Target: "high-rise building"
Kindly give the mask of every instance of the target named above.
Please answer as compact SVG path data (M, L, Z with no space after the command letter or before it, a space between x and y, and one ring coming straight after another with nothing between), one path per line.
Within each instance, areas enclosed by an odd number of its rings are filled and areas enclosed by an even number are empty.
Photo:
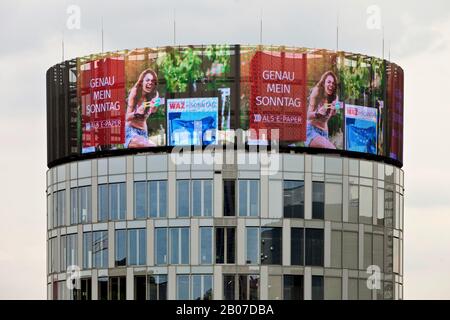
M47 139L48 143L47 200L47 299L232 299L247 300L270 299L403 299L403 217L404 175L402 170L403 146L403 70L392 62L364 55L315 49L264 46L210 45L139 49L86 56L59 63L47 70Z

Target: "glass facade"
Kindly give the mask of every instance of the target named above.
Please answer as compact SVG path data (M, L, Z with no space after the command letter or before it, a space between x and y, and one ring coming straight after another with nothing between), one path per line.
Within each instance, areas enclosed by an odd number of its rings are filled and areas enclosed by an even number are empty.
M140 299L155 300L178 299L200 300L221 299L246 300L269 299L301 300L306 299L401 299L403 295L403 212L404 200L402 171L388 164L340 157L291 154L279 175L263 177L261 172L236 168L225 171L196 171L188 166L177 168L177 174L171 176L163 172L142 174L146 167L126 176L118 161L111 164L108 158L84 161L61 170L57 167L49 170L47 198L49 299ZM77 288L70 293L62 281L53 280L55 275L66 273L70 266L79 267L83 272ZM380 271L381 286L372 290L367 287L367 273L373 266ZM149 161L162 155L140 156ZM53 179L53 171L58 171L63 178ZM222 274L215 272L217 265L222 268Z

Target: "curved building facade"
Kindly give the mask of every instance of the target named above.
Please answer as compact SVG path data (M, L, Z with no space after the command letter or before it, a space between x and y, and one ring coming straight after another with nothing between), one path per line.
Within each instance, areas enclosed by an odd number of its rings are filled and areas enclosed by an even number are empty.
M388 61L356 54L314 49L258 46L220 45L137 49L78 58L54 66L47 71L48 166L46 190L47 196L47 279L48 299L246 300L273 299L298 300L321 299L351 300L356 299L403 299L403 213L404 179L402 165L403 70Z

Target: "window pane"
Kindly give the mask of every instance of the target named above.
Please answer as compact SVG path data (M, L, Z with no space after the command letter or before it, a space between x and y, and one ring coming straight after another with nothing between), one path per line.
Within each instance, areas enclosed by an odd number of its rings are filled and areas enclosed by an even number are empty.
M281 300L282 298L282 290L283 292L282 285L282 276L280 275L269 275L269 300Z
M184 264L189 264L190 260L189 258L190 256L190 243L189 228L180 228L181 232L181 263Z
M235 252L236 248L235 241L236 236L235 233L235 228L227 228L226 231L226 237L227 235L226 244L226 253L227 257L225 262L231 264L235 263Z
M324 236L323 229L305 229L305 265L314 266L323 266L324 250Z
M250 216L258 216L259 214L259 181L257 180L250 180L250 209L250 213L249 211Z
M180 217L188 217L189 215L189 180L178 180L177 183L177 216Z
M342 266L342 231L332 230L331 233L331 264L330 266L334 268L341 268Z
M137 300L146 300L146 277L144 276L135 276L134 279L135 280L134 285L134 299Z
M158 181L149 181L148 184L148 189L149 209L149 216L152 217L158 217Z
M349 202L348 221L351 222L356 223L358 222L359 208L359 189L357 185L350 185L349 190Z
M373 167L372 162L361 160L360 163L360 176L368 178L372 178L373 176Z
M233 275L224 275L223 278L223 291L224 300L235 300L236 296L235 295L235 276Z
M384 225L384 189L378 188L377 201L377 225Z
M364 261L364 268L367 269L370 265L374 264L372 262L372 257L373 253L372 250L373 246L372 241L372 234L370 233L365 233L364 236L364 251L363 255Z
M104 184L100 185L98 185L98 209L99 221L107 221L108 219L109 208L108 185Z
M128 234L129 236L128 240L129 248L128 258L129 260L129 265L137 265L138 253L138 242L137 231L139 230L133 229L132 230L128 230Z
M213 228L211 227L201 227L200 230L200 251L201 259L200 263L203 264L212 264L212 236Z
M170 263L173 264L178 264L180 263L179 254L180 256L180 252L179 241L180 243L179 234L179 229L177 228L171 228L170 231L170 244L171 248L170 255Z
M291 265L304 265L304 229L302 228L291 228Z
M136 219L146 218L147 214L146 213L146 198L147 200L146 187L147 183L145 182L135 182L134 187L135 188L134 193L135 198L134 211L135 211L134 215Z
M247 204L248 198L248 181L246 180L240 180L239 183L239 216L248 216Z
M71 204L70 215L70 224L77 224L78 222L78 189L76 188L71 188L70 191L71 198L70 200Z
M324 289L323 276L312 276L312 297L311 295L312 300L323 300L324 296Z
M384 247L383 238L384 240L383 235L374 234L373 237L373 264L379 267L381 272L383 272L384 267L383 258Z
M343 268L352 269L358 269L358 232L352 232L344 231L343 234Z
M177 299L180 300L188 300L190 299L189 294L189 275L177 275Z
M322 182L312 182L313 191L312 198L313 203L312 204L312 218L315 219L323 219L324 217L324 183Z
M284 206L284 218L304 218L304 182L302 181L284 180L284 190L283 194Z
M361 223L365 223L372 224L372 187L360 186L360 197L359 201L360 217L360 221Z
M246 258L246 263L249 264L258 264L259 259L258 258L259 254L258 245L259 240L258 238L259 232L259 228L255 227L247 227L246 229L247 233L246 246L246 253L247 251Z
M88 269L92 268L92 233L90 232L87 232L83 233L83 267L84 269Z
M212 180L205 180L204 183L203 188L204 188L203 192L204 198L204 202L203 215L206 216L212 216L213 204L213 200L212 202L213 196L213 184Z
M341 278L337 278L327 277L325 279L325 291L324 289L325 295L325 300L341 300L342 298L342 283Z
M167 207L167 181L159 181L159 216L162 217L166 217Z
M192 300L202 300L202 276L200 275L192 275Z
M325 212L327 220L336 221L342 221L342 184L327 183L325 186Z
M201 216L202 214L202 201L201 203L202 195L202 181L200 180L193 180L192 183L193 190L192 195L192 215L195 216Z
M259 275L250 275L249 278L249 300L259 300Z
M124 183L120 183L119 186L119 218L120 220L124 220L126 216L126 184Z
M126 230L116 230L115 235L116 233L115 246L115 250L116 254L115 259L115 265L118 266L126 266L127 262L126 257L126 250L127 248L126 243L126 239L127 233L126 235Z
M261 264L281 264L282 243L281 228L261 228Z
M138 256L138 262L137 260L138 265L145 265L146 263L146 250L147 252L146 243L147 245L146 236L146 229L139 229L138 236L139 244L138 249L139 247Z
M216 263L220 264L224 263L225 255L225 242L224 240L225 228L216 228Z
M359 162L358 160L354 160L350 159L349 162L349 175L355 176L359 176Z
M224 216L235 216L235 181L233 180L225 180L223 181L224 187L224 203L223 201L224 209Z
M81 195L79 196L80 200L80 208L81 222L84 223L90 223L92 220L92 213L91 186L87 186L79 188Z
M158 265L167 264L167 229L165 228L155 228L156 239L155 244L155 248L156 264Z
M284 295L283 299L286 300L303 300L303 276L301 275L284 275Z
M326 166L326 173L331 174L337 174L341 175L342 173L342 159L338 158L331 157L327 157L325 158Z
M108 266L108 235L107 231L98 231L93 233L93 244L94 266L96 268L107 268Z
M108 300L108 278L106 277L99 277L98 280L98 299L101 300Z

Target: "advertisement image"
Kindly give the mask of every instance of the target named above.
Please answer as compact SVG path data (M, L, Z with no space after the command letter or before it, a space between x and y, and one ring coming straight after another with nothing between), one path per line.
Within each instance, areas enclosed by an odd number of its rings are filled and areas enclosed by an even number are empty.
M114 149L121 145L125 142L125 116L124 61L122 57L113 57L92 61L80 65L80 92L79 96L81 101L81 121L82 153L88 153L98 151Z
M249 74L250 89L248 121L251 132L250 139L260 143L271 139L272 130L278 130L278 138L280 142L289 142L304 141L306 132L306 54L280 51L257 51L251 59Z
M218 114L219 102L217 97L210 97L208 98L197 98L171 99L167 101L168 106L167 115L168 139L170 146L205 145L216 144Z
M377 109L375 108L352 105L345 105L345 112L346 136L346 150L373 154L377 154Z

